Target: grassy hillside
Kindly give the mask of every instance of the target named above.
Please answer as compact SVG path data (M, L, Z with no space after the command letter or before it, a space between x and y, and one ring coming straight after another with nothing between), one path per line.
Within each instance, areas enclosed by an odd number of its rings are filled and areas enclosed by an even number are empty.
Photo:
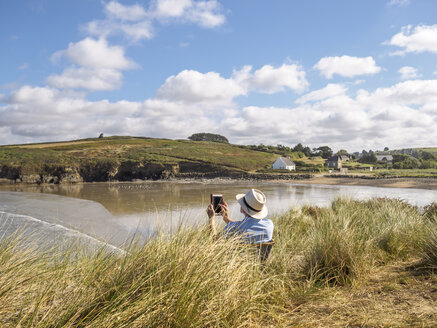
M250 172L271 167L278 154L252 150L247 147L222 143L181 140L159 139L135 137L106 137L64 142L62 142L4 146L0 147L0 165L21 166L24 174L39 173L45 165L55 165L77 167L84 162L106 160L117 162L128 161L135 161L174 164L183 161L202 163L207 163L228 168Z

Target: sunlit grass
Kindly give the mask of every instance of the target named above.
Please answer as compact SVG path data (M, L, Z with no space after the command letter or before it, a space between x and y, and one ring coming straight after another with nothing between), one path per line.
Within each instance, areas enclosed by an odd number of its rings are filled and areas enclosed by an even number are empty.
M437 223L419 209L398 200L376 199L365 201L338 199L328 208L308 206L297 208L275 218L275 245L266 264L259 263L252 247L242 246L239 241L210 237L207 227L197 229L180 227L172 236L160 234L143 245L133 241L125 255L110 253L104 249L91 253L72 248L61 252L54 248L43 252L24 247L21 234L4 239L0 245L0 327L143 327L243 327L288 326L296 322L291 310L305 303L312 302L316 294L321 297L333 287L343 286L353 288L378 268L400 261L415 261L421 258L428 267L437 267L436 236Z

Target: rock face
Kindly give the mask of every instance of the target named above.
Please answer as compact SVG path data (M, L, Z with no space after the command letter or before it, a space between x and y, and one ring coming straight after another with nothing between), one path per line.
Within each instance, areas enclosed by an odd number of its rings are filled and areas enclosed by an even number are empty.
M81 164L78 170L79 174L85 182L99 182L110 181L114 174L117 168L116 163L109 161L97 161L93 163L91 162Z
M170 164L128 160L120 163L108 160L99 160L82 163L77 167L68 167L56 165L45 165L39 174L32 173L28 174L23 174L20 167L16 167L2 166L0 173L0 178L4 178L13 183L38 184L49 184L91 182L121 181L144 180L164 180L174 178L178 179L221 178L241 179L262 180L281 179L285 180L310 178L312 176L307 174L298 175L294 174L290 175L286 174L250 174L245 172L208 163L182 161L177 164Z
M22 175L21 178L21 182L25 183L26 184L40 184L41 182L41 176L36 174L31 174L27 175Z
M121 163L117 170L117 173L114 175L114 179L120 181L131 181L135 179L140 179L144 180L149 179L158 180L163 179L167 179L174 176L180 168L176 165L158 163L144 162L127 161Z
M0 178L4 178L16 181L21 178L22 171L20 166L10 166L4 165L1 167L0 174Z

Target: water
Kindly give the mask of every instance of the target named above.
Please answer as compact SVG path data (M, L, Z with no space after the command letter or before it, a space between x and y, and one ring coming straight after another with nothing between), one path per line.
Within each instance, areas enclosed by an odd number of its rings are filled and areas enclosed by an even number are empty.
M42 221L62 226L109 242L115 245L120 245L129 237L136 233L146 236L153 235L159 228L170 232L182 222L191 225L199 225L207 222L205 210L210 201L210 193L222 193L230 206L231 219L238 220L242 218L234 196L239 193L244 193L251 188L261 189L266 195L270 215L278 214L296 205L311 204L322 206L329 205L336 197L343 196L358 199L368 199L374 197L385 197L401 199L421 207L437 200L437 191L432 190L354 186L327 185L261 182L233 182L228 183L156 182L134 183L105 183L70 185L30 186L8 186L8 191L0 191L0 211L29 216Z

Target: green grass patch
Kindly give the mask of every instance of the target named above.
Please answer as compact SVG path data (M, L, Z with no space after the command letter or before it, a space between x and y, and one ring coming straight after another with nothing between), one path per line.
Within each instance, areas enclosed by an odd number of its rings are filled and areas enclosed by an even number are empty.
M437 176L437 169L390 169L386 170L382 169L380 170L376 170L372 172L375 176L388 177L422 177L424 178L429 177L436 178Z
M200 142L185 140L178 140L132 137L116 137L94 138L71 141L11 146L0 146L0 165L21 166L23 173L39 174L44 165L50 163L78 168L81 162L92 160L109 160L119 162L130 160L134 161L173 164L182 161L187 161L212 164L218 166L251 172L262 169L269 169L279 155L271 152L265 152L252 150L248 147L214 142ZM320 160L309 160L304 158L306 164L314 163L319 164Z
M124 256L107 253L103 251L92 253L78 250L63 252L54 249L43 253L24 248L19 238L5 238L0 244L0 323L2 327L176 327L229 327L296 326L296 310L303 304L317 304L317 298L329 297L331 288L353 289L370 274L388 264L424 257L428 266L436 265L435 248L436 222L420 210L399 200L375 199L364 201L338 199L328 208L309 206L294 209L273 219L275 224L275 245L266 264L261 266L250 247L241 245L237 240L215 239L210 237L206 228L198 229L181 228L172 236L159 235L144 245L133 244Z

